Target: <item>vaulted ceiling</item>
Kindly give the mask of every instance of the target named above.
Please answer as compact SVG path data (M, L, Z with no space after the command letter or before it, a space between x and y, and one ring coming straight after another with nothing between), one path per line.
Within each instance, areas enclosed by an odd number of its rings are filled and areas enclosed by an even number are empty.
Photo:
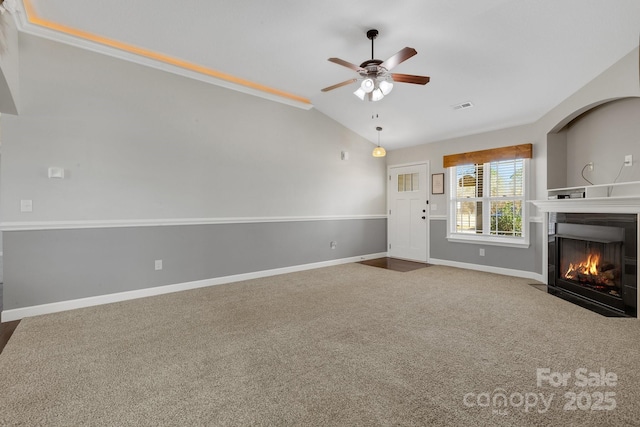
M375 0L273 0L269 1L245 0L224 1L188 0L112 0L103 2L80 0L25 0L19 4L20 30L144 63L169 63L166 69L200 79L258 93L303 107L311 106L371 141L377 140L376 125L384 128L382 139L388 150L533 122L639 45L640 0L401 0L394 2ZM357 83L323 93L320 89L357 76L354 71L327 61L332 56L357 64L371 58L371 44L365 32L373 27L380 31L375 43L375 58L384 60L406 46L415 48L419 53L396 67L393 72L431 76L431 82L425 86L397 83L389 95L379 102L361 101L353 95ZM455 110L453 106L470 101L474 107Z

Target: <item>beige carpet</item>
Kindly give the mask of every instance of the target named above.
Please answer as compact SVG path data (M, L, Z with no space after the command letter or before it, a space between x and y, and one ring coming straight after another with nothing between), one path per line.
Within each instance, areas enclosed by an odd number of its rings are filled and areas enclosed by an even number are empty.
M38 317L23 320L0 357L0 425L325 425L544 426L619 426L640 424L640 320L606 318L534 289L527 280L438 266L403 273L355 264L339 266ZM617 376L616 384L578 386L575 371L583 367L589 372L604 370ZM535 378L538 367L572 375L565 386L552 387L546 380L539 387ZM563 408L572 401L572 394L577 397L572 410Z

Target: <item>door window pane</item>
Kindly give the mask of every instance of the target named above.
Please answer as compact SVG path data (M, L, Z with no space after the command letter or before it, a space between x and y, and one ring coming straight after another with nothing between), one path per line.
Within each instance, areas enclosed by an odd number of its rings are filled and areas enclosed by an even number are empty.
M397 176L398 182L398 192L410 192L419 191L419 173L415 173L411 174L400 174Z

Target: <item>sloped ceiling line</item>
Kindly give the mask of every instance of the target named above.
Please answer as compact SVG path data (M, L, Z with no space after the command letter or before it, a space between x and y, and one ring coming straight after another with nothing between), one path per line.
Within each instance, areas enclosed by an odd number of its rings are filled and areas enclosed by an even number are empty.
M29 33L73 45L77 47L86 48L126 60L138 63L221 86L241 92L268 99L307 110L313 107L309 99L287 92L212 69L181 59L88 32L45 19L38 14L30 0L23 0L22 20L16 17L17 24L20 30Z

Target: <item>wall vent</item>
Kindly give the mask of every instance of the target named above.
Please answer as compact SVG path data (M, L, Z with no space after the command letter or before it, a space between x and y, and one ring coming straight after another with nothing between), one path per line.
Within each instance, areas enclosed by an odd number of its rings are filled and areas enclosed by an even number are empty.
M465 102L454 106L453 109L456 110L466 109L470 108L474 106L472 102Z

